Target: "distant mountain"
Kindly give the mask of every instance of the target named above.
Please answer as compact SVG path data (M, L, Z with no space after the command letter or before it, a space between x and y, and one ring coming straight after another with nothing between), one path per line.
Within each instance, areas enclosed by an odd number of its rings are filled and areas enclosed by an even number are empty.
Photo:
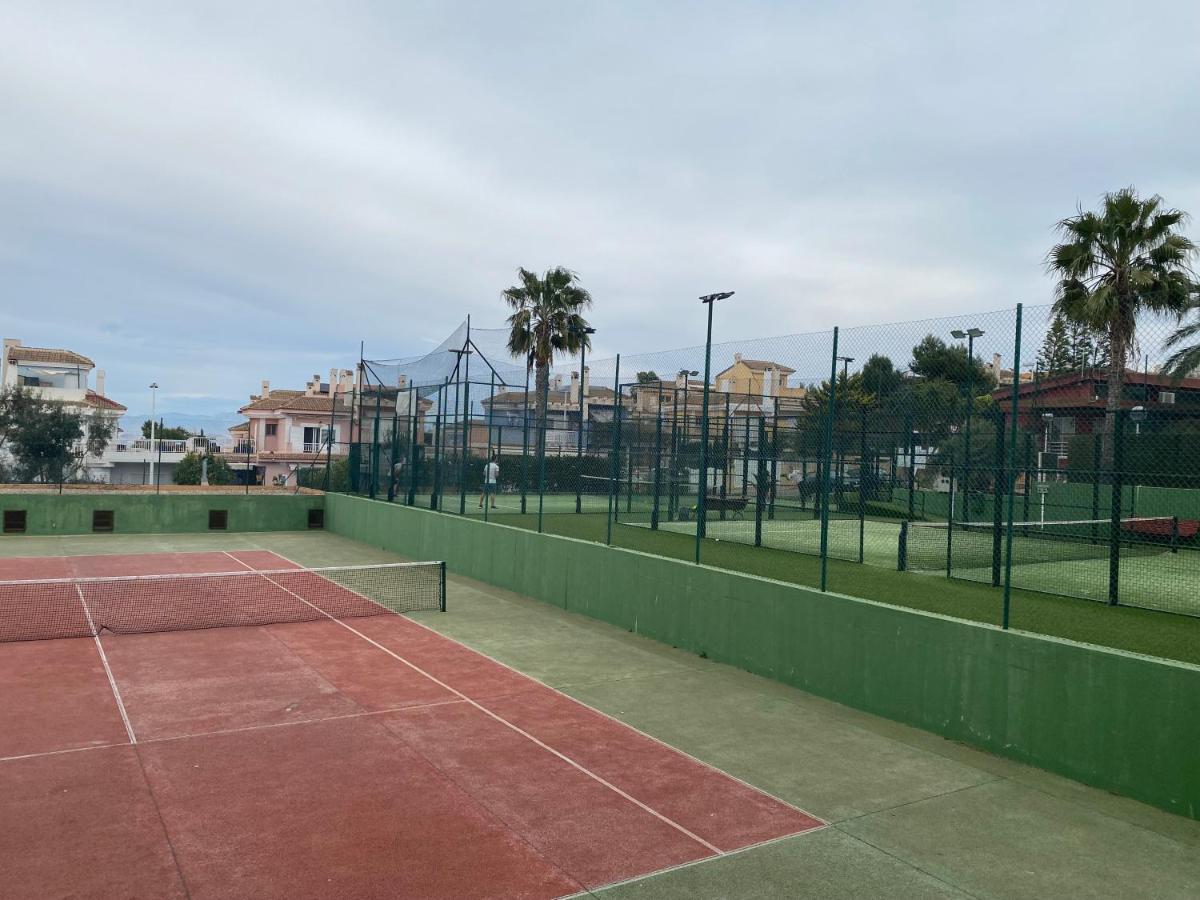
M226 433L228 428L245 419L235 414L194 414L174 412L165 412L160 415L166 426L183 427L194 433L198 433L202 430L206 435L215 437ZM151 416L148 410L143 412L128 412L121 419L121 430L131 433L140 433L142 423Z

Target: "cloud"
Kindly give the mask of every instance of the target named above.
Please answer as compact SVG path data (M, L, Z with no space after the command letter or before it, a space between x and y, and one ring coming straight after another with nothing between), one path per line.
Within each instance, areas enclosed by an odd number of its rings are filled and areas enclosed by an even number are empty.
M697 294L736 288L718 323L725 337L749 337L1000 308L1051 297L1041 262L1054 220L1129 182L1200 211L1192 149L1200 136L1200 94L1181 88L1200 77L1193 41L1200 12L1188 4L1069 3L1052 8L1018 3L994 9L855 3L813 10L798 4L475 4L328 8L208 4L202 13L170 4L4 4L0 20L0 258L6 274L0 329L29 343L70 345L107 368L109 393L136 398L152 379L164 385L163 403L232 414L263 377L288 385L354 361L360 339L378 358L419 354L469 315L482 326L503 324L498 296L517 266L570 265L596 295L597 355L691 345L704 339ZM1153 67L1128 60L1153 45Z

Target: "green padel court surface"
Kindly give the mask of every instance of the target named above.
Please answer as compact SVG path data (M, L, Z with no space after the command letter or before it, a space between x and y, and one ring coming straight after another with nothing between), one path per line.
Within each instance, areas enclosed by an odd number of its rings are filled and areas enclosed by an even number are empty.
M1013 583L1030 589L1013 589L1010 624L1012 628L1165 658L1200 664L1200 616L1171 614L1132 606L1111 607L1102 602L1107 581L1107 560L1075 559L1015 566ZM896 572L899 523L866 521L864 531L864 565L858 563L858 520L831 520L828 589L845 594L996 625L1002 620L1002 590L990 586L990 568L962 569L954 580L935 573ZM809 586L820 584L819 524L809 518L764 522L764 547L753 547L753 517L708 521L708 536L702 543L702 560L709 565ZM1165 610L1200 610L1200 551L1123 558L1120 577L1136 582L1145 596L1157 598ZM693 521L661 522L658 531L648 528L649 514L635 505L612 528L612 545L689 561L695 554ZM607 540L606 498L584 496L584 514L574 514L574 495L547 495L541 523L544 532L598 542ZM489 521L532 530L538 528L537 495L529 497L526 515L519 514L519 495L501 495L488 515ZM1056 595L1053 587L1069 582L1096 600ZM477 495L467 498L466 516L483 517ZM457 514L457 497L445 497L444 510ZM418 499L417 507L428 508L427 497Z
M667 647L593 620L452 575L449 587L449 612L421 619L438 631L827 821L827 827L595 892L603 898L841 898L1194 897L1200 880L1200 824L808 695L800 691ZM268 549L308 566L399 561L396 556L323 532L35 537L3 540L0 553L13 556Z

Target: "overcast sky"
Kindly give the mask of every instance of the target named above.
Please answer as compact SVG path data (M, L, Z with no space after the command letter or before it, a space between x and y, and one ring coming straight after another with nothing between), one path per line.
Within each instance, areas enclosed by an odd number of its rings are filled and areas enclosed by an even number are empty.
M232 415L263 378L286 387L356 360L360 339L374 358L416 354L445 337L469 312L481 327L503 324L499 294L517 266L569 265L593 291L597 355L690 345L704 340L698 293L736 288L737 298L719 310L718 336L749 337L1048 302L1052 284L1041 268L1055 220L1128 183L1200 214L1200 5L1194 2L977 4L572 2L312 4L54 3L0 2L0 332L29 344L76 348L108 371L108 394L142 413L152 379L167 411Z

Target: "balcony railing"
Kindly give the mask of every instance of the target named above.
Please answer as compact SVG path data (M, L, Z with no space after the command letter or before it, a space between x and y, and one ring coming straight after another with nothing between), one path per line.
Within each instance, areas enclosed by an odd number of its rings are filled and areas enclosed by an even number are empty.
M207 442L207 451L211 453L220 453L224 450L218 443L195 438L179 440L173 439L154 440L143 438L132 440L118 440L109 445L115 452L126 452L152 454L158 453L160 449L163 454L198 452L204 450Z

